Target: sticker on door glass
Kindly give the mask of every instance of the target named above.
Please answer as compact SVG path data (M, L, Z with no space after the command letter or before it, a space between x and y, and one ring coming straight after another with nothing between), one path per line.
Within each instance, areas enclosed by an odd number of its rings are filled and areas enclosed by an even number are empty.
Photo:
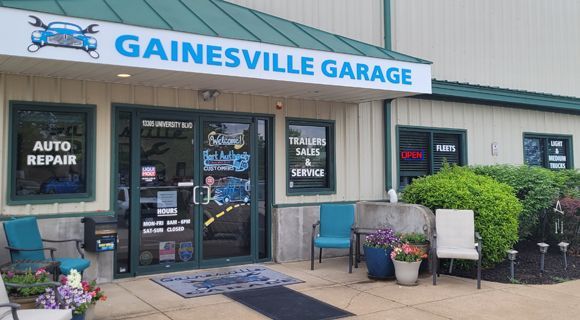
M160 217L174 216L178 214L177 201L177 191L158 191L156 200L157 204L157 216Z
M203 150L204 164L204 172L225 171L230 171L241 172L246 171L249 167L250 155L246 152L240 153L236 153L232 150L228 152L220 151L210 152L210 150Z
M183 261L188 261L192 259L193 255L193 243L191 242L182 242L179 244L178 255L179 253L179 258Z
M213 131L208 134L208 140L209 146L234 146L235 150L240 149L245 145L244 137L244 133L228 134L218 133Z
M159 243L159 259L160 263L163 262L174 262L175 260L175 252L176 254L175 245L175 241L163 241Z
M153 259L153 256L151 252L149 251L144 251L140 254L139 259L139 261L141 265L150 265Z
M156 173L156 167L154 166L142 166L141 171L141 177L143 181L148 182L153 182L156 178L157 174Z
M251 187L249 179L244 179L230 176L220 179L216 183L213 188L213 198L214 202L220 205L227 204L231 202L237 202L250 203L250 193Z

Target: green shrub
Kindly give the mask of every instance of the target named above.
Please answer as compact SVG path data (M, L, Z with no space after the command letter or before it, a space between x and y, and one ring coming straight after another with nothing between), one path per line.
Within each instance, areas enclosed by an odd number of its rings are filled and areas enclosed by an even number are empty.
M17 285L21 285L42 284L50 282L50 274L43 269L38 269L34 274L29 268L25 273L21 274L16 274L11 271L6 272L1 275L4 282L13 284ZM15 287L11 287L7 290L9 294L14 296L25 297L36 296L44 293L48 286L38 286L34 287L25 287L19 288Z
M564 170L556 171L556 175L558 184L560 189L561 196L565 197L569 197L580 198L580 170L566 169L568 170Z
M485 175L493 178L498 181L509 185L515 190L517 198L520 200L523 207L523 211L519 218L519 230L520 238L527 238L540 234L539 230L540 218L544 213L544 210L551 210L558 198L562 188L562 183L567 179L563 178L559 178L556 172L541 167L531 166L495 165L491 166L481 166L472 168L475 173Z
M422 245L427 243L428 242L427 238L425 234L421 233L411 232L413 233L397 233L396 235L400 238L401 242L410 244L415 245Z
M505 251L511 248L518 240L518 216L522 210L522 206L514 195L514 191L510 186L500 183L489 177L478 175L469 169L455 166L451 167L446 166L437 174L417 179L403 191L403 201L410 203L415 203L423 205L434 211L439 208L456 209L472 209L475 214L475 228L481 235L483 239L483 262L486 267L504 260L506 256Z

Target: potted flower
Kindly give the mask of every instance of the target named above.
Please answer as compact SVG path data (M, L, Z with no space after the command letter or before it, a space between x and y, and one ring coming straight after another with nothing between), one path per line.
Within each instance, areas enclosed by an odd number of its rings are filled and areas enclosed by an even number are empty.
M46 289L45 293L39 296L37 300L37 305L43 309L71 309L73 313L73 320L86 320L92 316L91 310L98 300L107 300L101 289L96 286L95 282L90 282L82 281L82 277L79 272L73 269L68 275L61 278L61 286L57 288L57 292L51 288Z
M88 292L92 297L90 305L87 310L85 316L85 320L90 320L94 319L94 307L98 301L106 301L107 297L101 289L101 288L96 286L96 281L90 281L92 282L82 281L81 283L85 292Z
M422 259L427 258L427 254L416 246L405 243L393 249L390 256L394 264L397 283L403 285L416 285L417 283L419 269Z
M389 257L394 246L399 244L399 239L395 234L391 228L377 230L377 231L366 236L363 247L369 278L385 279L392 278L395 274L393 263Z
M58 285L55 283L51 282L50 274L46 270L42 268L33 273L29 268L24 274L17 274L11 271L2 274L3 281L6 285L8 291L10 302L20 304L22 309L34 309L36 306L36 300L38 296L45 292L46 288L52 285Z
M397 234L401 239L401 243L406 243L417 247L423 251L423 252L428 253L430 249L430 244L425 234L413 232L414 233ZM428 260L424 259L421 264L419 271L423 272L428 269Z

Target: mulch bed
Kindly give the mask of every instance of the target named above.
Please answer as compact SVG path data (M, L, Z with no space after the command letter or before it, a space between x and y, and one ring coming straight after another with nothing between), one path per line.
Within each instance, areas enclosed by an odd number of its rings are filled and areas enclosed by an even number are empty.
M522 241L517 244L514 249L518 251L515 267L515 281L510 281L510 263L508 259L492 268L482 270L482 279L488 281L507 283L536 284L550 284L559 283L580 278L580 256L576 255L567 255L568 266L567 270L564 270L563 256L556 243L547 242L550 246L548 252L545 257L545 272L541 275L540 268L540 254L539 249L535 242L529 241ZM462 277L475 278L476 268L464 269L454 268L453 275ZM448 264L442 264L441 274L448 273Z

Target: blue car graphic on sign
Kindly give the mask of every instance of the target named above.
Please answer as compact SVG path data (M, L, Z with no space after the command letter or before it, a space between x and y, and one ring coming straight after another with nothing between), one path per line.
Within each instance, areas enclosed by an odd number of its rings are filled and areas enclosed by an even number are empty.
M100 55L97 51L97 39L86 34L99 33L94 28L99 25L93 23L84 29L77 25L72 23L62 22L53 22L46 25L37 16L30 16L35 22L29 22L32 26L43 28L32 32L31 37L32 44L28 48L28 52L35 52L46 46L64 47L71 48L80 49L86 52L93 58L97 59Z
M215 190L213 198L214 202L220 205L227 204L231 202L241 202L248 203L250 200L250 180L233 177L228 177L219 181L217 185L214 189Z
M68 178L60 178L52 177L42 184L40 188L42 194L54 194L73 193L77 193L81 191L82 187L81 181L77 178L70 179Z

